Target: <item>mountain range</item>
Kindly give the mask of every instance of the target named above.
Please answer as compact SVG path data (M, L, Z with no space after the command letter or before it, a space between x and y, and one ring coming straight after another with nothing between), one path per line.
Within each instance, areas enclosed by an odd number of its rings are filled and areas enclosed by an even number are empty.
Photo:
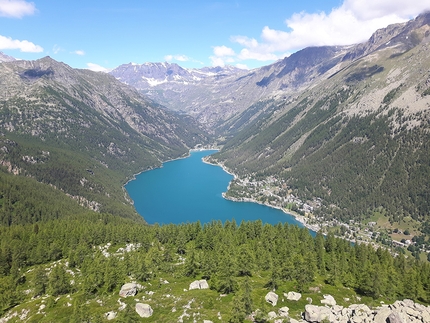
M125 198L120 185L134 174L145 169L160 166L163 161L186 155L189 149L208 140L198 124L189 117L172 112L141 96L136 90L121 83L109 74L74 69L49 57L33 61L16 60L2 63L0 67L0 133L0 163L13 173L22 175L53 186L81 202L81 204L103 212L130 214L133 209ZM113 208L117 202L128 205L127 213L121 207L115 212Z
M279 187L285 188L279 193L278 206L285 206L285 198L292 194L313 205L323 204L316 212L343 220L368 218L376 213L388 216L391 222L410 216L420 222L427 221L430 207L428 132L429 128L430 82L428 49L430 38L430 13L425 13L408 22L392 25L376 31L367 42L348 46L308 47L273 64L249 71L220 67L215 75L208 74L203 70L189 70L167 63L135 65L122 65L110 72L115 77L167 107L193 116L215 136L223 147L212 159L223 164L247 182L253 178L277 177ZM249 188L242 186L239 197L249 196Z
M196 117L199 121L212 127L219 126L225 121L250 107L254 103L274 96L278 96L287 100L297 95L297 93L314 86L355 61L385 47L392 47L395 42L405 50L414 46L415 37L405 38L413 31L427 24L428 16L424 14L407 23L391 25L386 28L376 31L367 42L348 46L329 46L305 48L273 64L252 70L242 70L228 66L211 69L188 69L182 68L175 64L164 63L124 64L109 72L123 82L134 87L144 94L171 109L185 112Z
M410 21L378 30L363 44L306 48L270 65L252 70L225 67L188 69L169 63L124 64L109 74L73 68L48 56L34 61L17 60L0 52L0 322L136 322L151 319L158 322L189 321L266 322L272 320L296 322L354 321L385 322L428 322L430 297L430 44L430 13L425 13ZM191 148L221 148L206 161L218 164L236 175L224 196L235 201L253 201L288 210L321 230L313 237L309 230L285 223L271 226L259 221L237 223L233 221L149 226L135 210L123 187L137 173L161 166L164 161L187 156Z
M0 156L1 163L11 172L24 175L58 188L76 198L97 206L98 211L112 202L105 196L118 195L119 185L139 171L160 165L162 161L185 155L190 148L211 143L223 147L211 160L223 164L243 180L262 179L275 176L280 190L278 206L283 206L291 195L298 197L298 201L318 206L315 212L346 221L353 218L366 218L377 212L386 215L393 221L409 216L421 222L427 222L430 197L428 151L430 61L427 54L430 36L430 13L424 13L413 20L376 31L367 42L348 46L330 46L306 48L270 65L252 70L244 70L228 66L197 69L185 69L175 64L163 63L127 64L119 66L108 74L76 69L47 57L34 61L20 61L2 55L0 67L0 90L2 142L4 147ZM71 167L61 158L62 154L79 156L83 160ZM60 179L48 171L48 160L62 169ZM104 174L100 180L88 175L101 168ZM249 189L243 185L237 196L249 196ZM49 158L41 151L63 151ZM111 187L109 177L114 177L117 184ZM47 149L34 149L36 144Z

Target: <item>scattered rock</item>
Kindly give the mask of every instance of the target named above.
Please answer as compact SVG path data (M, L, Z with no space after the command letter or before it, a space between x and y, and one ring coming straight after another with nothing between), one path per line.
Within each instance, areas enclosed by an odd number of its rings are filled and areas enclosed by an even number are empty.
M296 301L300 300L302 295L300 293L294 292L288 292L288 294L284 293L284 296L288 299L286 300L291 300Z
M277 316L276 312L272 311L271 311L269 312L268 313L268 317L269 319L273 319L277 317Z
M401 318L399 314L400 313L394 312L392 312L388 317L386 321L388 323L404 323L404 322Z
M127 304L121 301L121 299L118 299L118 302L120 305L118 309L120 311L124 310L126 308Z
M209 286L206 280L197 280L193 282L192 282L189 287L189 290L200 289L209 289Z
M304 317L306 321L311 322L322 322L323 320L327 320L331 322L335 321L335 316L334 316L329 308L325 307L308 304L308 305L305 306L305 310Z
M266 302L270 303L271 304L273 305L271 306L276 306L278 299L278 295L276 293L272 292L268 292L265 297Z
M312 298L308 297L307 296L306 301L309 303L307 304L312 304Z
M329 306L333 306L336 305L336 302L334 298L333 297L333 296L326 294L328 295L323 295L324 299L322 300L321 301L322 304L325 304Z
M376 314L374 319L372 320L376 323L386 323L387 321L388 316L390 315L392 311L391 310L389 307L382 307Z
M137 293L137 284L135 283L127 283L122 286L120 291L119 294L122 297L135 296Z
M116 318L117 314L116 312L112 311L105 313L105 316L107 320L112 320Z
M289 315L289 308L285 306L286 307L281 307L278 311L279 316L284 317L288 317Z
M137 313L138 313L140 317L145 318L152 316L153 312L153 311L150 305L141 303L137 303L135 308Z
M290 319L290 323L301 323L295 319L291 318Z

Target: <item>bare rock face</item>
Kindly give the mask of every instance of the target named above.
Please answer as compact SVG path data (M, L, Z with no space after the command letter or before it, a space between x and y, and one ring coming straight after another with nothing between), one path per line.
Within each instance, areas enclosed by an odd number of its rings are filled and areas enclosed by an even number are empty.
M137 313L138 313L140 317L145 318L152 316L153 312L153 311L150 305L141 303L137 303L135 309Z
M272 292L268 292L265 297L266 302L267 302L273 305L274 306L276 306L278 299L278 295L276 293Z
M189 287L189 290L200 289L209 289L209 286L206 280L197 280L193 282L192 282Z
M134 296L137 294L137 284L135 283L125 283L121 288L120 293L119 291L119 296L123 297Z

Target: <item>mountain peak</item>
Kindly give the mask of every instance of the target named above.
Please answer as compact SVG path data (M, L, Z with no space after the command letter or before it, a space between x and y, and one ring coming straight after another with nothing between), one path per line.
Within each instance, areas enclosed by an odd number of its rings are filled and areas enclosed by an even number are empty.
M7 62L16 61L15 57L9 56L0 51L0 63L3 62Z

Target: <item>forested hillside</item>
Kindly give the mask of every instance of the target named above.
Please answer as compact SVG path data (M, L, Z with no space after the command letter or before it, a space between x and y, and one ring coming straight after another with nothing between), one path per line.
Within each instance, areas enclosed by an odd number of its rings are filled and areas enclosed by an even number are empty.
M325 239L320 233L313 239L308 230L288 225L263 225L261 221L237 224L233 222L220 223L149 226L105 214L89 213L51 221L28 225L0 226L0 310L4 312L12 308L15 313L24 313L27 322L103 322L108 311L117 313L116 322L134 322L142 320L133 309L138 300L150 305L153 310L151 320L159 322L174 322L184 313L183 319L190 322L193 317L215 321L220 317L222 322L241 322L252 312L264 322L268 312L286 306L290 307L290 317L298 319L305 303L305 298L310 297L317 303L328 293L334 296L341 305L347 306L358 301L373 304L407 298L428 304L430 300L430 265L401 255L394 257L384 249L376 250L364 244L354 245L330 235ZM280 299L275 307L270 305L263 299L269 290L280 294L294 291L303 293L303 300L298 302ZM118 295L121 285L133 281L142 286L136 296L123 298ZM190 283L197 279L206 279L210 290L188 290ZM20 321L18 316L8 322Z
M309 48L269 67L237 79L236 87L223 83L222 103L213 118L201 115L208 129L188 116L174 113L142 96L137 91L106 74L74 69L48 57L35 61L13 61L0 63L0 322L123 322L145 321L135 309L140 306L151 310L151 320L158 322L194 322L206 320L225 322L267 322L269 317L285 320L304 318L303 308L311 302L321 304L331 294L337 302L336 313L363 314L377 318L377 310L362 311L365 303L372 307L402 299L416 322L425 323L430 316L430 297L430 266L419 251L429 245L430 223L430 73L429 69L430 14L425 14L410 22L378 31L368 42L350 47ZM233 221L175 225L149 226L135 211L122 186L136 173L159 166L163 161L185 156L192 147L213 143L224 147L210 159L238 175L226 196L230 198L254 200L303 213L317 226L324 221L337 226L336 231L350 234L353 227L385 218L389 227L385 232L366 232L388 248L339 239L331 232L313 237L308 230L285 224L263 225L262 221L237 223ZM242 91L240 102L254 102L248 109L226 112L235 100L230 89L257 88L254 97ZM414 233L408 248L393 247L386 235L394 233L395 223L404 230L402 238ZM132 283L135 289L131 297L120 291L124 283ZM291 291L303 293L303 299L293 301L284 296ZM267 300L270 291L282 297ZM312 321L325 322L328 316ZM208 133L220 136L214 141Z
M86 208L126 217L140 218L125 197L122 185L136 173L146 169L160 166L163 161L186 155L191 147L207 142L208 138L191 118L173 113L139 95L135 90L122 84L107 74L75 69L48 57L35 61L19 61L0 63L0 167L0 171L26 177L51 186L46 188L41 187L41 191L56 189ZM21 223L24 218L33 222L45 218L47 214L29 216L20 213L18 206L21 196L13 201L9 200L11 213L6 211L4 223ZM30 187L31 180L17 179L22 193ZM5 184L0 194L6 196L10 188ZM30 206L25 213L35 212ZM15 180L11 179L12 188ZM40 204L47 203L41 199ZM61 217L63 212L58 212Z
M240 115L228 121L225 129L237 131L212 160L223 164L234 173L239 174L243 182L263 181L273 177L277 180L280 200L278 206L286 206L292 195L315 207L315 214L326 219L335 218L345 223L354 220L370 219L375 213L382 214L392 223L411 218L422 224L429 220L430 202L430 161L429 132L430 128L429 63L428 55L430 38L429 14L424 14L408 24L392 26L375 34L368 42L357 46L343 60L344 67L333 71L328 78L294 97L285 98L280 94L269 100L258 102ZM246 196L247 188L245 184L238 196ZM424 224L420 231L426 231Z

